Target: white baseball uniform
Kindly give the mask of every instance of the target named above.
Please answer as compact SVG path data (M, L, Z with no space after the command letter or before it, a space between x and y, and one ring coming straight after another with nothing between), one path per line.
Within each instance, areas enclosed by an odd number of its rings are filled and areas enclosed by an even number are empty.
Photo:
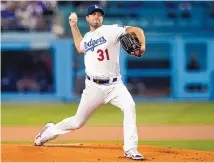
M119 36L126 34L126 28L118 25L103 25L95 30L96 31L86 33L80 45L80 49L85 53L84 57L85 67L85 71L87 75L85 82L85 88L82 94L81 100L77 111L75 115L71 117L67 118L62 121L58 123L47 132L46 136L51 139L60 134L64 134L76 129L82 127L87 120L88 120L95 110L99 108L102 104L110 103L119 108L124 112L124 119L123 123L124 127L124 151L127 151L132 148L136 148L138 144L138 137L136 123L136 115L135 104L132 97L123 83L121 79L119 64L120 45ZM100 80L106 80L109 81L105 84L96 83L97 79Z

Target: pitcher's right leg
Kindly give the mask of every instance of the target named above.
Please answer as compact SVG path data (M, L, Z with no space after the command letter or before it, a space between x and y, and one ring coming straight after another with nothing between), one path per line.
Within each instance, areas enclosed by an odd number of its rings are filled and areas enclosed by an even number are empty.
M44 127L44 131L40 132L35 139L35 145L39 146L42 145L49 140L51 140L57 137L58 135L65 134L73 130L81 128L94 112L96 110L103 104L104 104L104 99L103 95L102 90L101 90L93 84L85 82L87 83L85 88L82 94L81 100L76 113L74 116L67 118L56 124L49 125Z

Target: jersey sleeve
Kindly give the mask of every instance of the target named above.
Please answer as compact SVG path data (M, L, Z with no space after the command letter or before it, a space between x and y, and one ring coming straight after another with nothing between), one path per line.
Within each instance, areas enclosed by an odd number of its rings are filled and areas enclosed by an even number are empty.
M113 25L113 30L112 30L114 33L115 38L115 42L116 44L119 40L120 36L127 34L126 33L126 29L131 26L123 26L118 24L114 24L116 25Z

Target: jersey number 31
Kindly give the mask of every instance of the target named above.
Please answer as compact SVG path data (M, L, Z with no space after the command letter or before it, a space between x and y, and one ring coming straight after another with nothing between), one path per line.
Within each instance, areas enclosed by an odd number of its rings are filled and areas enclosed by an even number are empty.
M97 58L99 61L103 61L106 57L106 60L109 60L109 55L108 50L107 48L104 52L102 49L98 49L97 52L97 54L100 56Z

